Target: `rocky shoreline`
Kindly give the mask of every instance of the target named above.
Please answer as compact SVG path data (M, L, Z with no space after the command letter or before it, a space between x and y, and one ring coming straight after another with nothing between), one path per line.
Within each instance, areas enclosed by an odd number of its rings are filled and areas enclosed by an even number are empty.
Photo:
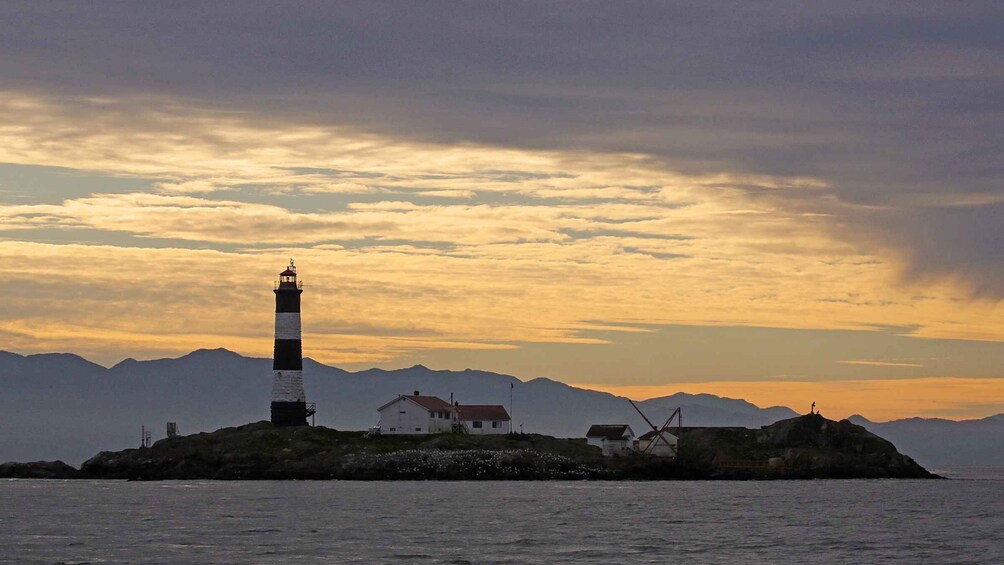
M321 427L278 428L264 422L162 440L147 448L100 453L83 464L79 470L60 462L10 463L0 465L0 478L122 479L137 480L333 480L707 480L859 478L936 478L889 442L848 421L830 421L816 414L781 421L759 429L735 428L683 428L679 459L670 461L637 454L604 459L599 450L578 439L561 439L535 434L496 436L441 435L425 436L368 436L363 432L339 431Z

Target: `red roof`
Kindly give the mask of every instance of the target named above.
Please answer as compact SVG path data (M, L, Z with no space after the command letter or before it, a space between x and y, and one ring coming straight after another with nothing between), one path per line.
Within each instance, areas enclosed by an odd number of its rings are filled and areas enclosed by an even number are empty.
M459 419L463 421L472 421L476 420L487 421L510 421L511 419L508 413L504 407L500 405L459 405Z
M447 402L435 396L407 395L403 396L413 401L430 411L448 411L452 410L452 406Z

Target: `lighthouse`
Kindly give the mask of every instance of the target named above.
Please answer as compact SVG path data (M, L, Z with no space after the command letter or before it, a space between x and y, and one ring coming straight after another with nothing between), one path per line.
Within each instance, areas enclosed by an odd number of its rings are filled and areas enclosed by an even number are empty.
M271 395L271 422L277 426L305 426L308 413L303 383L300 305L300 299L302 292L302 282L298 281L295 264L291 259L289 267L280 274L274 290L276 299L275 320L275 334L273 364L274 377Z

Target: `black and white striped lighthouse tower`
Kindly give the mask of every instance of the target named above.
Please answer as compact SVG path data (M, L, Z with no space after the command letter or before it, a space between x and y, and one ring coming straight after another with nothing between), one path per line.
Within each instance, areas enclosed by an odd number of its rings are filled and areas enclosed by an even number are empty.
M271 398L271 422L278 426L306 426L307 410L303 382L300 307L300 298L302 291L302 282L297 281L296 267L291 259L289 267L280 274L274 291L276 296L275 335L273 364L274 376Z

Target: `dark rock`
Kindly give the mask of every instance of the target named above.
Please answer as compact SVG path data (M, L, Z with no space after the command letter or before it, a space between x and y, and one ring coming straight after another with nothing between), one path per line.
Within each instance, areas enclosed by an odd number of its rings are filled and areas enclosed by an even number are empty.
M932 474L908 457L900 453L893 444L847 420L829 421L816 413L780 421L757 430L741 428L703 428L685 429L681 441L681 465L708 473L713 478L935 478Z
M25 463L11 462L0 464L0 478L43 479L70 479L79 478L80 472L75 468L61 461L39 461Z
M101 453L84 463L81 471L86 477L143 480L174 479L339 479L362 480L411 479L564 479L585 478L596 474L602 460L598 451L579 440L562 440L536 435L476 436L456 435L367 437L364 432L342 432L321 427L275 427L266 421L234 428L225 428L209 434L199 434L159 441L150 448Z
M924 478L933 476L883 439L847 421L833 422L815 414L785 420L758 430L745 428L683 428L679 460L658 459L639 454L604 459L599 450L580 439L562 439L532 434L485 436L446 434L427 436L368 436L363 432L347 432L318 427L275 427L265 422L159 441L149 448L100 453L83 464L80 474L84 477L133 480L205 479L486 480L609 479L792 479L815 478Z

